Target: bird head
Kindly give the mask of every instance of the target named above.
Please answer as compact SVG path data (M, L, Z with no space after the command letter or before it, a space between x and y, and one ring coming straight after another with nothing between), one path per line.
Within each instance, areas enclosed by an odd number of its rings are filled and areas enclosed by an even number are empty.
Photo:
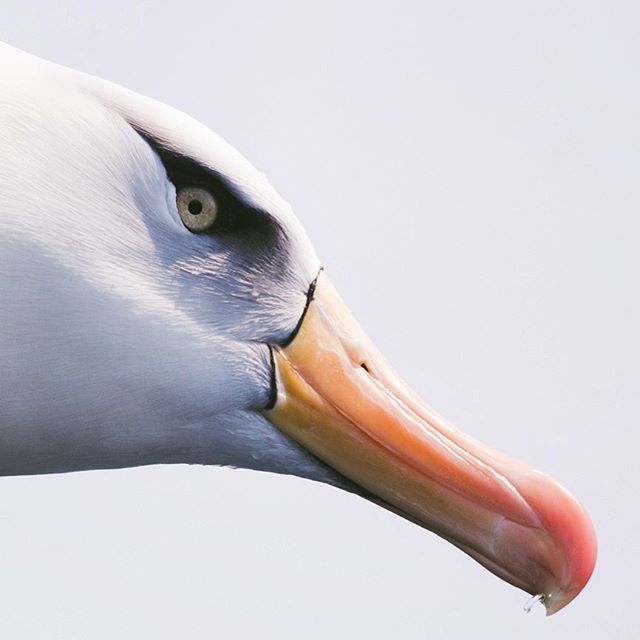
M170 462L218 464L291 474L325 482L359 494L448 539L502 579L542 598L549 614L561 609L581 591L593 571L596 549L593 528L582 506L553 479L470 438L442 418L406 386L364 334L335 289L289 205L241 154L202 124L176 110L115 85L2 47L4 81L0 93L0 239L3 257L0 354L12 373L3 383L9 401L0 410L12 455L3 452L2 473L25 473Z

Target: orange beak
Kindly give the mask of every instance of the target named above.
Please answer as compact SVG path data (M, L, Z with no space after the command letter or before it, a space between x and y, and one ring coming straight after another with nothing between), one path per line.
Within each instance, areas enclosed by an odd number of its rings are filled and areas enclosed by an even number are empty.
M278 427L327 464L375 495L382 505L449 540L501 578L531 594L541 596L549 615L567 605L585 586L594 568L597 544L592 524L582 506L563 488L547 476L481 444L453 427L417 398L397 376L366 337L323 272L319 275L315 291L295 338L287 347L274 349L278 392L275 406L265 414Z

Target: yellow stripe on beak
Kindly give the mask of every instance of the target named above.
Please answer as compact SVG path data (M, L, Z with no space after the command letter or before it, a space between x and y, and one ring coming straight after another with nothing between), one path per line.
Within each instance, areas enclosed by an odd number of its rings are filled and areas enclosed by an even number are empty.
M295 338L287 347L274 349L278 390L275 406L264 413L278 427L327 464L378 497L383 505L448 539L500 577L532 594L541 594L549 615L566 605L583 589L594 568L596 553L595 534L589 518L576 500L549 477L490 449L454 428L418 399L394 373L357 324L324 273L320 273L314 294Z

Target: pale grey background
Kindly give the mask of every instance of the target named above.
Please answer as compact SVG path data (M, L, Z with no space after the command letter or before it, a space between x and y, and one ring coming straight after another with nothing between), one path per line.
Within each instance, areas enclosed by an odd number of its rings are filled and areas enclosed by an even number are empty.
M545 619L541 607L524 616L525 594L504 584L440 539L352 496L299 480L228 470L173 467L0 480L0 618L3 637L12 639L161 638L630 638L638 625L637 602L640 542L638 508L638 270L640 135L638 4L633 2L324 2L313 5L299 2L57 2L25 0L2 6L0 38L39 55L110 79L189 111L228 139L261 168L294 206L336 284L376 342L421 395L466 431L553 474L585 502L599 534L599 563L591 583L576 602L552 619Z

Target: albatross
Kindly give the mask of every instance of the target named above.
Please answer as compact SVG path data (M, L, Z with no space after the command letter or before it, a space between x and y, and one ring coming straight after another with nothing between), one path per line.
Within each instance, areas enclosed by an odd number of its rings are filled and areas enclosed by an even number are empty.
M259 171L222 138L184 113L117 85L34 57L5 44L0 49L0 475L40 474L170 463L221 465L286 474L322 482L358 494L447 539L499 577L542 600L549 615L567 605L585 586L594 568L597 542L587 513L573 496L548 476L475 441L438 415L406 386L364 334L335 289L292 210Z

